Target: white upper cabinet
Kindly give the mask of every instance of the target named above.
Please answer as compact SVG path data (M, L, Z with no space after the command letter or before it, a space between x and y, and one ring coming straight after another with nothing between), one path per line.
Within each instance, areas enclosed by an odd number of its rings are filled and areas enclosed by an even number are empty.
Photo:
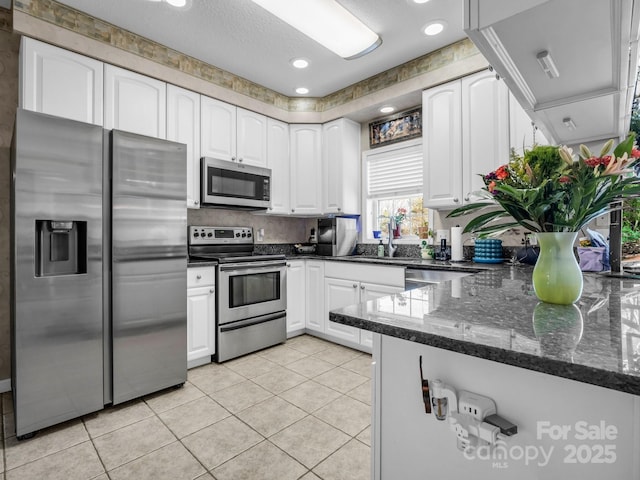
M491 71L483 71L423 92L423 123L424 179L424 203L427 207L446 210L479 200L473 193L485 186L481 176L508 162L510 157L508 89Z
M290 182L291 186L290 209L293 215L314 215L321 214L322 206L322 144L321 140L322 134L322 126L315 124L304 125L296 124L290 126L290 147L291 173Z
M110 65L105 65L105 117L104 126L108 129L116 129L162 139L166 139L166 83L123 69Z
M480 175L491 172L497 167L509 161L509 123L508 90L504 82L497 80L495 74L489 70L462 78L462 126L463 190L464 195L463 203L477 201L478 197L472 194L484 187L484 183Z
M201 132L201 155L229 161L235 161L263 167L267 165L267 117L202 95L201 112L202 117Z
M103 125L103 63L87 57L22 36L20 56L20 92L19 99L20 107L29 110L98 125Z
M360 214L360 125L347 119L342 118L323 125L322 136L323 202L323 214Z
M236 107L232 105L205 96L201 96L201 156L211 157L223 160L232 161L236 161Z
M267 117L241 108L237 108L237 133L236 153L238 162L264 167L267 165Z
M424 186L423 202L426 207L435 208L444 208L461 205L462 195L462 141L461 118L461 84L459 80L423 91L423 126Z
M271 189L271 206L267 213L276 214L288 214L290 211L290 170L289 147L289 124L269 118L267 120L267 167L272 170Z
M187 148L187 208L198 208L200 201L200 94L169 84L167 88L167 139L186 144Z

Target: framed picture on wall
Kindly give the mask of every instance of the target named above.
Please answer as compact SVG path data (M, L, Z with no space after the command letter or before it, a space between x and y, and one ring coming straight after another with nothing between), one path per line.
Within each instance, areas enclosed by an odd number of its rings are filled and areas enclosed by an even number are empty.
M370 148L374 148L418 137L422 135L422 110L420 106L415 108L380 119L374 121L369 124L369 130Z

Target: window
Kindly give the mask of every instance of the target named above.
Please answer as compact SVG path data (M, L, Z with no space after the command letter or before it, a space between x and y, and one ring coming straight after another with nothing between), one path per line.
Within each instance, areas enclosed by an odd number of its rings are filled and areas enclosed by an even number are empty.
M380 230L383 236L388 236L389 216L404 217L400 227L402 237L417 238L419 227L427 226L427 211L422 205L423 168L422 155L422 145L420 141L410 141L388 147L370 151L365 153L363 171L364 199L365 213L363 221L363 240L373 240L373 231Z

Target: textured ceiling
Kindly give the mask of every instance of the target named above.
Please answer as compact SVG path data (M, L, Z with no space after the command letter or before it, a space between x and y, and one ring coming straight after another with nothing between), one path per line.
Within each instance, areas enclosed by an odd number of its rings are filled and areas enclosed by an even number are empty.
M125 29L143 36L288 96L297 96L295 88L301 86L309 88L308 96L321 97L466 37L463 31L463 0L435 0L419 5L409 0L339 0L342 4L382 37L383 44L369 55L353 60L345 60L327 50L248 0L188 0L188 9L177 9L165 3L145 0L58 0L65 4ZM434 37L427 37L421 33L421 27L436 19L444 19L448 25L443 33ZM289 61L295 57L305 57L312 63L305 71L291 68Z

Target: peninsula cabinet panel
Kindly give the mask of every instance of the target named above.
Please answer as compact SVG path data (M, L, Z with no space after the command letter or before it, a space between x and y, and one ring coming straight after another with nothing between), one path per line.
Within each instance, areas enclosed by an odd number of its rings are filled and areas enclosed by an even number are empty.
M295 124L290 126L291 182L291 215L314 215L321 214L322 200L322 162L321 144L322 126L317 124L303 125Z
M103 75L104 63L27 37L22 37L20 55L20 83L19 106L24 109L97 125L103 125Z
M166 83L123 69L107 64L105 68L105 129L116 129L162 139L166 139Z
M187 148L187 208L199 208L200 200L200 94L169 84L167 88L167 139L186 144Z

